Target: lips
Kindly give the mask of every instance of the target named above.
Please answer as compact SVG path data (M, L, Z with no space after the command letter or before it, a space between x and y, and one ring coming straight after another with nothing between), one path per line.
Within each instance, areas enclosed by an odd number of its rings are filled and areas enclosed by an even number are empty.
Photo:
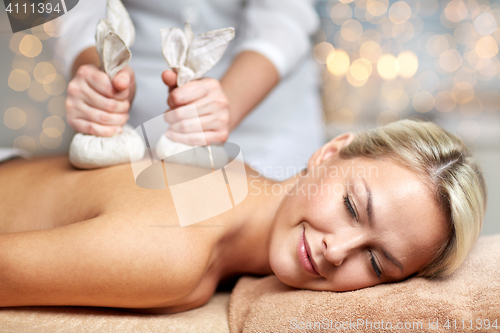
M304 230L301 236L297 245L297 253L299 260L299 261L304 269L311 274L316 276L320 276L315 267L315 264L311 256L311 252L306 240L305 235L305 230Z

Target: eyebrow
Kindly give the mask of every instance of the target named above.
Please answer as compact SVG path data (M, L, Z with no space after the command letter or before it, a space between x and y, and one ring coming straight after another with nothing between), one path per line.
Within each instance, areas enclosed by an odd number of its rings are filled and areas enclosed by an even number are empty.
M365 209L368 217L368 222L372 229L375 223L372 201L372 194L371 190L366 181L365 178L361 178L364 184L366 191L367 204ZM385 257L389 260L400 269L401 272L403 272L403 266L400 261L399 261L393 256L384 249L381 250L381 251Z

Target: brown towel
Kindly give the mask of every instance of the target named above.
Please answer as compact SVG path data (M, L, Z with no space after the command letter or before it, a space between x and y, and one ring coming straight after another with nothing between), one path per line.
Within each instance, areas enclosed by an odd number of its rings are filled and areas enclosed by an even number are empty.
M463 265L451 276L438 279L413 278L399 283L379 285L374 287L348 292L323 292L294 289L283 284L273 275L262 278L244 277L239 280L231 295L229 314L230 332L358 332L500 332L500 234L480 238Z

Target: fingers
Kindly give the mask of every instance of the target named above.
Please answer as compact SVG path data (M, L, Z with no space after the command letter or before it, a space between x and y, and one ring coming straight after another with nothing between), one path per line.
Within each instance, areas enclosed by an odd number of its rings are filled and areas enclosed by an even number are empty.
M226 126L229 119L224 119L211 114L204 116L185 119L171 124L169 130L182 133L191 133L203 131L218 130ZM201 131L200 128L200 123L201 125Z
M221 143L226 141L228 137L228 132L221 132L211 131L192 133L182 133L174 132L169 130L165 133L166 137L173 141L183 143L189 145L194 145L201 146L213 143Z
M85 134L106 137L110 137L117 133L122 133L122 127L111 126L107 126L91 122L80 118L74 119L67 119L68 123L72 127L77 131Z
M176 87L177 85L177 74L175 73L171 70L165 70L162 74L162 79L164 83L168 86L170 91Z
M207 79L197 80L189 82L182 86L174 89L170 92L167 101L168 105L172 108L176 108L196 101L208 95L212 91L217 89L216 85L220 83L217 80L208 78Z
M134 73L131 67L127 65L127 66L118 72L115 76L112 81L112 84L115 90L120 91L122 91L130 87L130 86L135 80Z
M124 87L123 82L128 80L126 89L120 91L115 88L112 82L106 74L93 65L82 65L78 70L75 76L68 85L66 104L68 124L76 131L85 134L104 136L110 136L121 131L121 127L125 124L128 119L128 113L130 106L130 95L135 89L135 83L132 69L128 66L119 72L115 78L120 89Z

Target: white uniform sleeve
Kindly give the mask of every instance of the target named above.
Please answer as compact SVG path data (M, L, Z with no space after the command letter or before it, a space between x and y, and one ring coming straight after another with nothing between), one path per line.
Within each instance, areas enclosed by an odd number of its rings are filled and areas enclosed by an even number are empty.
M310 50L310 36L319 28L319 18L314 7L314 0L248 0L244 9L242 31L236 33L242 34L242 42L237 48L237 52L248 50L257 52L268 58L274 65L282 78L287 76L304 58Z
M61 58L64 74L68 80L71 76L71 70L74 60L81 52L87 48L95 45L95 37L96 27L100 18L105 18L106 12L106 1L98 0L80 0L76 6L62 17L63 21L62 26L63 35L58 39L55 46Z

